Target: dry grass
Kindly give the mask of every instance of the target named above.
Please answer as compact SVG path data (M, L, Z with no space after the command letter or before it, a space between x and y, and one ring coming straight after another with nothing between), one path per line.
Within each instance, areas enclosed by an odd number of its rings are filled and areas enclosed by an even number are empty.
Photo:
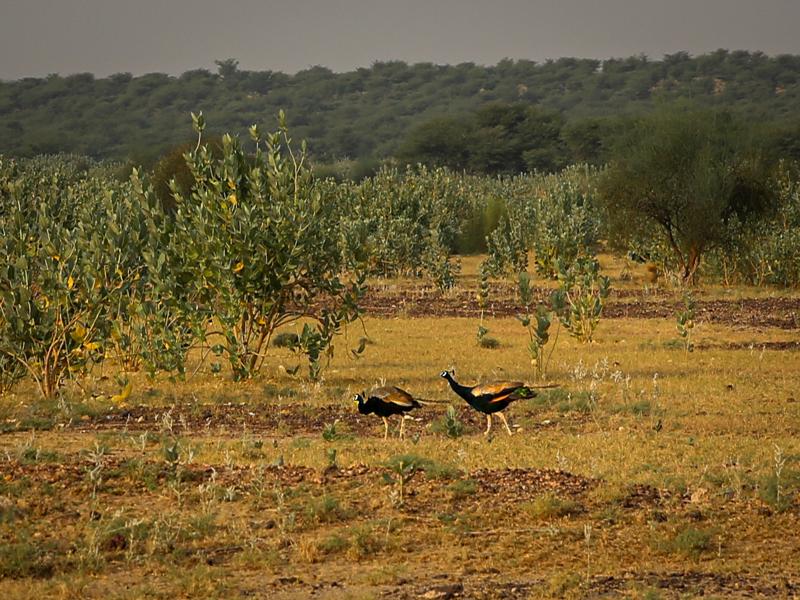
M532 379L524 330L514 318L488 319L485 324L503 344L492 350L478 348L472 318L365 319L371 343L359 361L340 350L318 384L285 374L298 361L289 350L273 348L263 377L241 385L203 369L187 382L149 381L136 373L128 410L149 410L145 418L102 429L106 417L127 410L71 391L64 406L43 405L26 386L0 401L0 541L0 588L7 597L214 597L248 595L276 598L306 597L312 588L331 598L424 593L446 582L462 582L468 595L491 592L500 597L581 597L589 593L652 597L704 594L789 596L800 593L795 535L800 525L800 352L763 349L766 343L796 340L796 331L736 328L700 322L692 335L701 349L687 355L678 343L674 320L602 320L593 345L581 345L561 331L548 368L549 378L563 386L508 409L509 420L521 429L511 437L499 426L489 441L479 433L485 422L464 412L465 433L454 439L435 426L448 405L426 405L406 426L407 440L383 440L381 419L354 417L351 394L380 383L398 385L424 399L449 401L464 408L437 374L454 365L461 380ZM711 289L702 293L717 298L767 295L766 291ZM114 388L110 364L86 388L100 392ZM468 284L479 258L463 258L462 285ZM277 421L260 420L260 414L277 410ZM362 332L351 328L349 345L354 347ZM404 472L400 460L422 465ZM642 287L635 276L620 286ZM235 408L237 419L220 419Z

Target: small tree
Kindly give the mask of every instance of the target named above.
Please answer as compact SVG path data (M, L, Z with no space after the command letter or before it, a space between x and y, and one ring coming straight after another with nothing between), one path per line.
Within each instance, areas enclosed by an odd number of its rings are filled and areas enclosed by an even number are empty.
M558 263L559 271L558 275L559 289L551 294L551 305L565 329L574 337L585 344L593 341L594 332L598 324L607 298L610 292L610 279L600 274L599 262L595 259L586 257L577 259L573 264L567 267L562 262Z
M43 398L53 400L66 380L82 378L93 365L104 359L114 318L140 273L131 262L131 251L138 248L138 232L134 226L124 227L121 221L130 210L124 186L75 170L71 161L61 157L5 164L0 160L0 253L4 257L0 270L0 386L7 389L26 372L35 382Z
M218 159L202 144L186 155L195 183L190 196L173 189L176 206L170 265L177 274L186 274L186 284L219 328L220 342L211 346L215 354L227 356L235 379L248 379L260 370L273 333L282 326L300 322L303 326L297 346L308 358L311 378L319 377L323 355L333 353L332 339L345 325L361 316L357 302L365 290L363 274L354 271L349 281L342 279L344 270L335 225L335 207L322 196L307 165L305 143L299 153L293 150L282 111L279 130L263 138L254 126L249 130L256 149L251 157L246 154L238 139L224 135L222 153ZM195 126L201 135L205 125L202 116L194 116Z
M539 379L545 379L546 368L544 357L544 350L550 338L549 331L552 320L550 308L540 303L532 314L531 308L533 301L533 291L530 285L530 278L527 272L520 272L518 282L518 294L525 311L525 315L517 315L517 318L528 331L529 335L528 349L530 358Z
M652 235L654 231L660 231L681 269L683 280L692 284L703 254L726 240L728 221L735 218L745 222L761 214L771 205L773 192L769 184L769 166L743 125L726 113L680 111L668 110L634 121L618 142L614 152L612 164L600 181L600 196L606 210L612 238L626 242L638 235Z

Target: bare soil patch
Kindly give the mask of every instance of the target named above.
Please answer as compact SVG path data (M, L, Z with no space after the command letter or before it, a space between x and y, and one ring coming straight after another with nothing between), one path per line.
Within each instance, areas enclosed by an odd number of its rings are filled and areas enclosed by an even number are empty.
M434 290L371 291L363 301L363 307L368 315L386 317L400 316L419 317L443 316L450 317L480 317L481 311L474 292L464 291L443 293ZM790 330L800 328L800 298L752 298L737 300L697 300L697 321L728 325L760 328L771 327ZM643 295L626 291L613 292L604 310L604 315L608 318L654 319L659 318L672 318L683 304L666 296ZM510 293L490 300L485 314L494 317L514 316L523 310ZM538 287L535 291L535 299L544 302L549 296L550 290Z

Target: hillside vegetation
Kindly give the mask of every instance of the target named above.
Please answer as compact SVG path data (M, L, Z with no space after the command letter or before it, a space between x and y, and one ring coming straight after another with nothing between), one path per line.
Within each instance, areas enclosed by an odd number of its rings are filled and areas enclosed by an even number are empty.
M190 70L177 77L156 72L136 77L126 72L99 79L88 73L0 82L0 154L20 156L65 152L148 164L171 146L188 141L188 112L202 110L218 131L244 132L251 123L273 123L278 110L285 109L295 137L308 140L312 157L321 162L396 156L412 128L438 117L470 114L487 105L516 103L537 108L545 117L544 139L553 133L565 141L567 155L540 161L544 167L592 159L587 149L605 126L607 118L646 112L660 103L684 99L701 106L730 109L776 126L786 154L798 147L796 108L800 99L800 56L786 55L771 57L759 52L721 50L693 58L683 51L653 62L641 56L606 60L567 58L544 62L504 60L493 66L414 64L376 61L371 67L338 74L318 65L291 75L278 72L240 70L235 59L219 61L216 74L204 69Z

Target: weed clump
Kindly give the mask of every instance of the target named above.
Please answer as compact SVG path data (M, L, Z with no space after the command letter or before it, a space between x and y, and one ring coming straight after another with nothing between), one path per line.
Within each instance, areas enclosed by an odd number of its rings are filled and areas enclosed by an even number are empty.
M299 345L299 337L296 333L290 332L282 332L277 334L273 338L272 343L273 347L294 349Z
M344 509L338 499L334 496L327 494L319 498L312 499L307 508L308 516L313 520L320 523L327 523L334 522L346 519L349 515L348 511Z
M523 510L532 518L538 520L545 520L574 515L582 511L581 506L573 500L560 498L552 494L546 494L539 497L533 502L523 506Z
M694 559L698 559L702 554L712 549L712 543L715 532L707 529L699 529L692 527L687 527L677 532L672 538L667 537L659 541L656 545L659 550L664 553L678 555Z
M342 553L350 547L350 542L346 539L336 534L332 534L319 541L316 548L324 555L330 555Z
M448 407L445 415L433 423L432 429L434 432L443 434L452 439L456 439L462 436L465 431L465 426L458 416L455 406L451 405Z
M448 489L452 495L452 499L462 499L474 495L477 491L477 485L474 479L465 479L456 481L449 485Z
M489 336L484 336L479 338L479 347L486 349L498 349L501 345L500 341L496 338Z

